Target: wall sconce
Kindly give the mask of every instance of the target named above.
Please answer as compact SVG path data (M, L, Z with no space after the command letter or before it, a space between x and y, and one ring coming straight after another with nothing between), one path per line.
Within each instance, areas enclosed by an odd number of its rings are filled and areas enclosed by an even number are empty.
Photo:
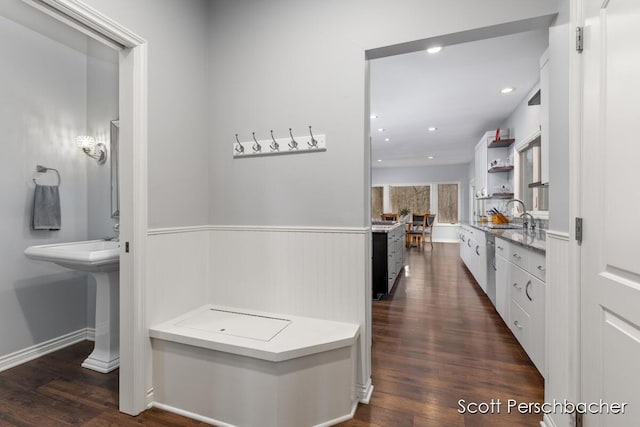
M78 147L80 147L85 154L94 159L95 159L98 164L101 165L105 163L107 158L107 152L105 144L101 142L96 142L95 138L91 136L78 136L76 140Z

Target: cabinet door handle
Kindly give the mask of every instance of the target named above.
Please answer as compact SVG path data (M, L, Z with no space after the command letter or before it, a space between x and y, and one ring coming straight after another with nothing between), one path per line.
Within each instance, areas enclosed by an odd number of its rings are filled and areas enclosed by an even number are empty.
M532 283L531 280L529 280L526 285L525 288L525 293L527 297L530 301L533 301L532 297L529 294L529 287L530 287Z
M492 261L492 266L494 271L497 271L496 262L496 260L495 255Z
M513 288L514 287L519 290L523 289L522 288L517 282L514 282L513 284Z
M497 247L499 250L503 250L504 248L498 245Z
M537 268L539 271L544 272L545 270L545 268L543 266L539 265L538 264Z
M461 236L461 238L462 242L466 242L466 240L464 236L465 235Z
M514 253L512 256L517 259L520 260L522 257L519 255Z
M479 252L479 245L477 245L475 251L478 256L480 255Z
M471 247L471 240L468 240L467 243L468 247Z
M523 327L517 320L513 322L514 326L516 326L518 329L522 330L523 328Z

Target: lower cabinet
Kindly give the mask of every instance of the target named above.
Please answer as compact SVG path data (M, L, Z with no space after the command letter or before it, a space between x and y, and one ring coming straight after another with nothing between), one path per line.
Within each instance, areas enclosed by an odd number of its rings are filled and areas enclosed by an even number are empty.
M372 265L372 286L373 298L377 299L381 296L390 293L397 279L404 266L405 248L405 224L398 224L397 226L387 231L381 232L374 231L372 234L373 246L372 250L373 254Z
M465 226L462 226L460 230L460 256L484 292L487 293L487 268L486 239L485 232Z
M498 312L520 343L542 375L546 378L545 357L546 342L545 329L545 283L538 278L542 276L544 260L544 255L500 239L496 239L496 247L501 246L503 251L496 250L496 308Z

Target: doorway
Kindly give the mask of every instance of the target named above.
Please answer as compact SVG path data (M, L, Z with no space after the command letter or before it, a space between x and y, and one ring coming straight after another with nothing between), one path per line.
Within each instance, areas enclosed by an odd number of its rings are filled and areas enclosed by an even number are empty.
M119 217L120 249L120 345L119 410L135 416L146 408L146 369L148 358L148 334L145 327L144 294L145 284L145 250L147 227L147 48L146 41L121 25L82 3L56 0L22 0L27 4L101 43L119 51L119 91L119 179L120 213Z

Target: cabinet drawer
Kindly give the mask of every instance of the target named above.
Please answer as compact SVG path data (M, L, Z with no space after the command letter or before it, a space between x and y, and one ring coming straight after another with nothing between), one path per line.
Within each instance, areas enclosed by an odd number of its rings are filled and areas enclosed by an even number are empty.
M510 244L507 242L501 239L497 238L495 241L495 251L496 255L498 255L510 261Z
M546 259L545 255L535 252L530 252L529 257L527 270L536 277L546 283Z
M509 259L512 263L521 267L525 269L528 267L528 261L529 251L517 245L510 245L510 254Z
M518 340L527 353L530 346L530 315L512 298L511 303L510 320L512 321L509 325L514 335Z
M516 301L521 307L525 307L529 304L526 303L527 298L525 295L526 284L528 283L528 274L520 268L510 264L509 272L510 284L509 288L510 290L512 299Z

